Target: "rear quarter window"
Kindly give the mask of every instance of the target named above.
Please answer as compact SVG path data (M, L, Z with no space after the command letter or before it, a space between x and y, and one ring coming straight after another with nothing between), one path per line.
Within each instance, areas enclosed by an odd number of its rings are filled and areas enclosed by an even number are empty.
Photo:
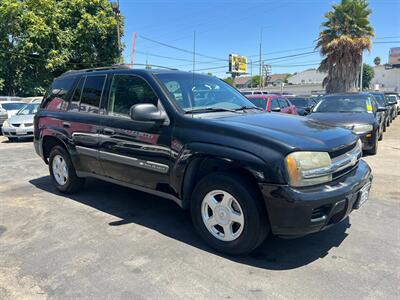
M72 92L72 89L76 80L76 77L69 77L67 78L61 78L54 80L53 84L45 96L43 101L40 107L50 110L67 110L69 98Z

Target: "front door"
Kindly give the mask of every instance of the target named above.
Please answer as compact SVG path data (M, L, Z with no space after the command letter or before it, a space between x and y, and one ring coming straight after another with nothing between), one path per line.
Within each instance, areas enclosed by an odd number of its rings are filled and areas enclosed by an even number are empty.
M106 114L103 118L102 131L99 135L100 139L99 156L105 175L116 180L163 192L169 192L170 156L170 150L172 131L172 126L165 124L156 126L148 122L134 121L129 116L129 111L132 105L143 103L151 103L163 109L158 97L148 83L141 77L129 74L115 74L111 80L106 110Z

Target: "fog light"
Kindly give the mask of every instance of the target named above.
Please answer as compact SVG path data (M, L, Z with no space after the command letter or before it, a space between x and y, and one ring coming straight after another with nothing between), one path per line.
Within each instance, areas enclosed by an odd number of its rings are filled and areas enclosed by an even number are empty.
M372 134L370 133L366 135L367 138L371 138L372 136Z

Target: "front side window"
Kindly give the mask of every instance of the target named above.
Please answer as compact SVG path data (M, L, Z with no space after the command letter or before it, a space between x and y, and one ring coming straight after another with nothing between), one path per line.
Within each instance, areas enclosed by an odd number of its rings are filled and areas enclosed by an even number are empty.
M266 108L267 99L265 98L253 97L248 98L250 101L251 102L256 106L265 110Z
M275 110L280 109L279 103L277 99L272 99L271 102L271 110Z
M189 74L164 73L155 75L161 82L169 93L171 98L183 111L188 112L193 110L216 109L238 109L242 107L256 108L250 101L234 88L217 78L198 74ZM177 99L177 95L179 95L179 100Z
M136 104L149 103L157 106L158 102L158 98L152 89L145 80L137 76L127 75L114 75L112 80L108 104L108 114L118 116L129 116L129 112L131 107ZM179 93L176 89L176 96L179 100Z
M103 88L106 76L88 76L86 78L82 92L79 108L79 112L80 111L91 113L99 113L99 106L101 98Z
M287 108L289 106L286 100L281 98L279 99L280 107L283 108Z

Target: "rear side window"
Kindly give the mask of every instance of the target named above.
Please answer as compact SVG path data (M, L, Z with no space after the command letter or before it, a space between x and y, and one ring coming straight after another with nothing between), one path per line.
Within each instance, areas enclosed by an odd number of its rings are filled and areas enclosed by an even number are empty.
M107 76L88 76L85 81L80 101L79 111L91 113L99 113L99 106L102 94L104 83Z
M73 86L76 80L76 77L70 77L64 78L56 79L53 83L49 91L45 96L43 101L41 107L51 110L66 110L68 105L69 98L71 94Z
M281 98L280 97L279 101L281 108L285 108L289 106L286 100Z
M72 111L79 111L79 105L83 88L84 80L85 82L85 77L81 77L75 89L74 93L72 97L70 106L69 110Z

